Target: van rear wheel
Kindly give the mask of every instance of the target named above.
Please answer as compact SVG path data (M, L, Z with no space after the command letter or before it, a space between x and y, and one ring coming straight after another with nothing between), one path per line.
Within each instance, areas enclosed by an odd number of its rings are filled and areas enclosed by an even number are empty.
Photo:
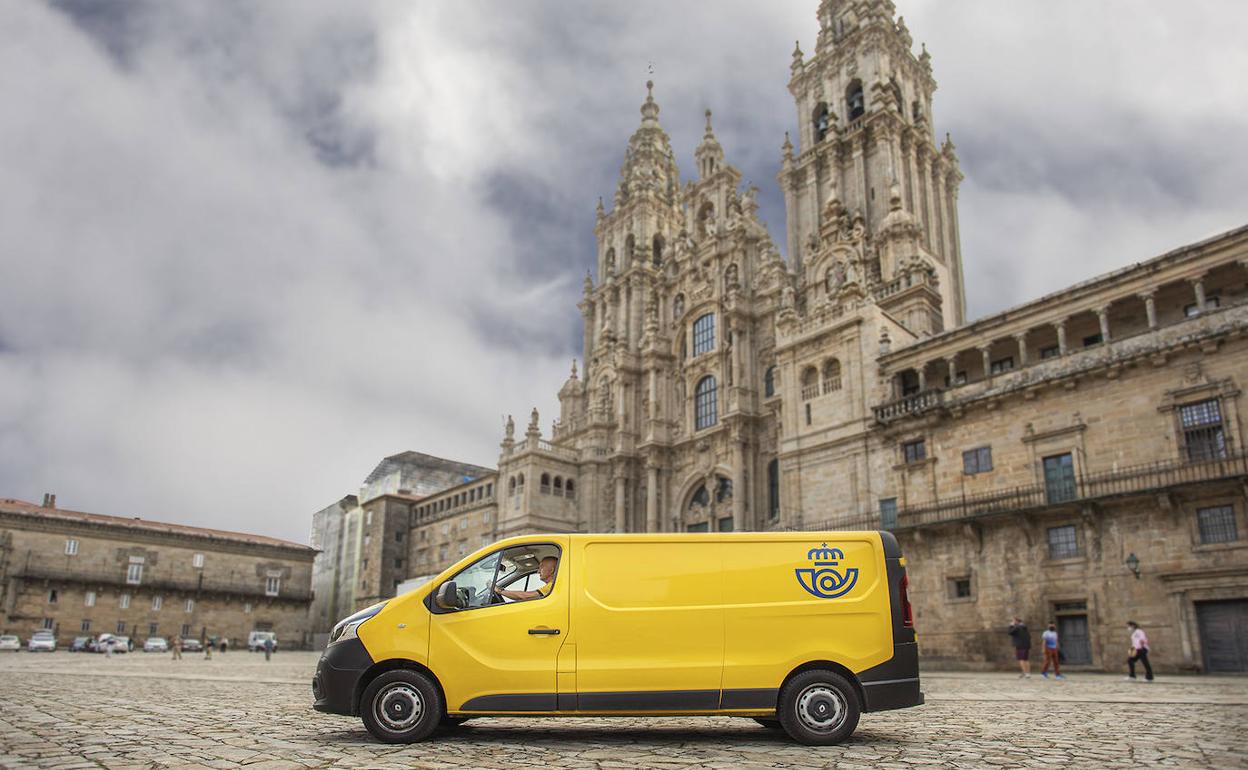
M369 732L380 741L387 743L410 743L425 740L439 725L445 710L438 688L423 674L408 670L392 670L379 675L366 687L360 701L361 718Z
M807 745L832 745L847 739L855 730L861 714L861 706L856 688L841 675L828 670L812 670L803 672L791 678L781 690L779 714L781 724L792 739Z

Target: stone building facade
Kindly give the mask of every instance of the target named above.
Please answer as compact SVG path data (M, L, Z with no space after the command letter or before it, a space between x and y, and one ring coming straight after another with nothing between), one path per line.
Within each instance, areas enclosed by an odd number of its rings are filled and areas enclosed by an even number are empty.
M822 0L815 53L794 52L790 83L800 130L782 143L778 179L786 200L788 260L782 258L758 217L755 200L714 135L709 111L692 181L682 181L650 84L611 204L597 206L597 273L586 277L582 301L584 371L573 368L559 392L560 414L547 437L534 410L522 435L508 419L497 473L431 495L412 504L407 559L412 574L432 574L493 537L537 531L696 531L885 528L896 531L908 555L926 658L947 665L996 667L1013 661L1002 622L1017 613L1034 626L1058 622L1075 665L1118 667L1128 617L1149 628L1161 669L1248 670L1248 588L1241 388L1247 376L1248 228L1236 230L967 324L957 205L962 174L951 138L937 142L933 119L934 71L926 48L915 56L911 35L890 0Z
M50 495L41 506L9 498L0 501L0 630L27 638L38 629L51 629L64 646L76 636L106 633L129 636L138 647L150 636L230 639L231 646L244 647L252 630L274 631L282 648L302 648L308 644L313 548L269 537L59 509Z

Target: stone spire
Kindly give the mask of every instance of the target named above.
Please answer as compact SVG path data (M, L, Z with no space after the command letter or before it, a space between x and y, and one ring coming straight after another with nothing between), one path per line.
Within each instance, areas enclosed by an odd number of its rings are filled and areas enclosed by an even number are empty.
M700 179L706 179L724 166L724 151L714 135L711 118L713 113L708 108L705 113L706 123L704 137L695 152L695 158L698 166Z
M624 162L621 169L617 203L621 203L637 195L654 194L669 202L674 201L679 185L679 175L669 138L659 124L659 106L653 96L653 81L647 81L647 97L640 110L642 117L641 124L630 139Z

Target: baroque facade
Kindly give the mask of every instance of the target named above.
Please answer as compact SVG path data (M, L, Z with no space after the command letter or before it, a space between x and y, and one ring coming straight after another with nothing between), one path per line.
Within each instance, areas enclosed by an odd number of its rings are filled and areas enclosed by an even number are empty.
M268 537L68 510L56 507L55 496L47 495L41 506L13 499L0 499L0 630L26 638L41 628L53 631L64 647L76 636L106 633L129 636L138 648L149 636L227 639L236 649L246 645L251 631L274 631L282 649L301 648L308 644L308 611L311 599L312 547Z
M574 368L559 392L560 415L546 437L535 409L522 436L508 418L497 472L406 502L409 574L430 575L493 538L539 531L692 531L889 528L907 550L926 659L951 665L994 666L1012 661L1002 622L1017 613L1032 625L1059 624L1073 665L1117 667L1128 617L1148 627L1161 669L1248 670L1248 559L1241 387L1248 374L1248 228L1233 231L967 324L957 205L962 175L952 140L937 141L932 120L935 82L929 53L914 54L911 35L890 0L822 0L814 55L794 51L790 84L800 130L782 144L778 180L786 201L786 261L759 220L755 198L715 137L709 113L692 180L682 181L650 83L611 204L597 206L597 274L586 277L582 302L584 370Z

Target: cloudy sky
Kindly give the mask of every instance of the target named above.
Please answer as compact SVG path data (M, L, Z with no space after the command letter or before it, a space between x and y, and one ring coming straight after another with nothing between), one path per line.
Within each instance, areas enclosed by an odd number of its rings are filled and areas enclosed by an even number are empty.
M593 256L593 211L598 195L609 199L652 65L661 118L687 171L708 106L729 159L763 190L763 214L781 244L784 214L774 180L783 136L796 118L786 86L794 38L813 51L816 0L592 3L550 2L221 2L0 0L0 464L0 495L36 501L54 491L62 507L253 531L306 542L310 513L356 488L379 458L408 448L493 466L504 414L539 406L547 430L569 362L581 350L576 300ZM966 175L960 206L970 311L976 317L1248 222L1248 4L1223 2L899 0L909 27L935 57L937 131L953 133Z

